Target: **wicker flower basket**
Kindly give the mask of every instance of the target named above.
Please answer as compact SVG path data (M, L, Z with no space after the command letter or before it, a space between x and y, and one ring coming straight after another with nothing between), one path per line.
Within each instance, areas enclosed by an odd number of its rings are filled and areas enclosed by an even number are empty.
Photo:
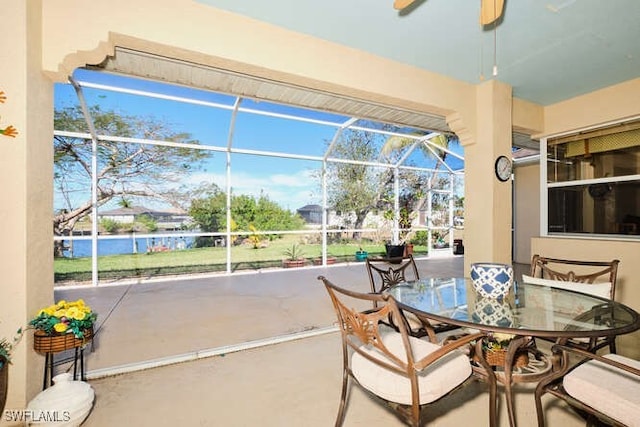
M93 328L83 330L84 337L82 339L76 338L73 333L57 334L48 334L41 330L36 330L34 333L34 350L39 353L56 353L75 348L81 347L88 343L93 337Z
M505 362L507 352L506 348L502 350L487 350L484 352L484 356L489 365L494 366L503 366ZM529 364L529 358L527 350L518 350L514 358L514 367L523 367Z

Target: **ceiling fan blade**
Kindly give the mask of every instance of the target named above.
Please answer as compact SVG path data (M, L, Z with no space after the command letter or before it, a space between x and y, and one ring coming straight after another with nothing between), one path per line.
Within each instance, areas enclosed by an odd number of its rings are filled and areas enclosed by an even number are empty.
M502 14L504 6L504 0L481 0L480 22L482 26L488 25L492 23L498 19Z
M399 10L401 10L411 5L416 0L394 0L394 4L393 5L394 9Z

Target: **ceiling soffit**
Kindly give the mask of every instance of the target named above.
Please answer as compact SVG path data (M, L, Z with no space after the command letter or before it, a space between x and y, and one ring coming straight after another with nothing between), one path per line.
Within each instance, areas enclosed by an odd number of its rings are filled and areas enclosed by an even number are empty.
M372 102L256 77L202 65L128 49L116 47L114 56L110 56L102 63L95 67L106 71L167 82L243 97L318 110L398 125L405 125L413 128L444 133L452 133L444 117L377 104ZM529 148L538 148L538 143L531 140L529 135L514 132L513 137L514 146Z

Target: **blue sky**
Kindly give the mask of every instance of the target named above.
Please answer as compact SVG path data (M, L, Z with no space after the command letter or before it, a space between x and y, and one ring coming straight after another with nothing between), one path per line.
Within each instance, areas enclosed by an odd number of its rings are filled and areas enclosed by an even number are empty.
M229 132L231 111L218 108L207 107L88 88L84 88L83 92L89 106L98 102L103 110L113 109L124 114L152 116L170 124L174 130L189 132L204 145L226 146ZM232 180L234 193L258 196L262 192L284 207L294 210L309 203L320 203L320 198L314 181L310 181L309 170L320 166L319 162L240 155L232 155ZM265 150L317 156L321 156L325 148L324 140L330 140L335 131L334 127L311 124L248 114L240 114L237 119L234 131L234 147L253 150ZM185 97L232 106L235 97L192 89L101 73L86 72L79 70L73 75L76 80L148 91L159 92L174 96ZM216 151L208 163L205 171L185 177L185 182L213 181L224 189L226 180L226 154ZM56 85L55 108L61 108L78 104L76 92L71 85ZM314 118L339 123L346 118L328 114L313 113ZM265 108L259 103L246 100L241 105L245 108ZM283 106L277 109L279 113L288 114L298 109Z

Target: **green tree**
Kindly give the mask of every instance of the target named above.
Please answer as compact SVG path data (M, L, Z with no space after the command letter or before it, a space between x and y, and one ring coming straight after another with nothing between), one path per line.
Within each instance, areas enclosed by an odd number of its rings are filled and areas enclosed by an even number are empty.
M304 221L300 216L280 207L277 203L270 200L264 194L257 198L247 195L232 195L231 199L232 231L247 231L248 236L257 236L256 231L261 230L291 230L304 228ZM203 232L217 232L226 231L226 193L219 191L207 197L194 199L188 212ZM199 246L212 246L212 238L201 238L195 244ZM272 234L269 238L275 238Z
M247 195L234 195L231 199L231 215L237 230L250 231L252 226L257 230L294 230L304 228L304 222L302 218L288 210L284 209L265 195L261 194L258 198Z
M118 206L119 206L122 208L132 208L133 206L131 200L123 196L118 202Z
M376 210L382 210L386 219L393 220L395 216L394 205L394 173L392 168L377 168L365 164L369 162L385 162L391 165L399 163L409 147L416 143L416 139L394 135L387 138L384 134L372 133L354 129L346 129L333 146L329 156L350 160L354 160L358 163L328 162L326 168L328 192L328 204L337 211L356 215L352 228L359 229L363 227L364 221L369 212ZM419 209L426 202L427 192L423 190L435 183L439 174L432 172L418 172L414 170L398 169L398 177L400 184L399 204L400 208L398 215L402 241L410 236L410 229ZM419 149L429 158L438 158L444 161L447 155L446 149L454 138L446 135L439 135L430 139L429 147L423 142L418 142ZM354 239L360 239L360 233L356 231L352 234ZM389 126L383 125L382 130L393 130ZM434 169L440 168L439 160ZM425 136L426 132L415 136Z
M265 195L261 195L256 202L256 209L253 224L257 229L264 230L300 230L305 226L305 222L299 215L281 207L275 202L271 200ZM248 228L242 227L243 230Z
M136 218L136 223L140 224L146 231L151 232L157 231L158 228L157 221L149 215L148 214L144 214L139 216Z
M249 230L252 223L257 229L263 229L260 224L256 222L257 208L257 202L254 197L247 195L232 195L231 202L231 216L238 230Z
M114 233L120 230L121 229L123 225L118 221L110 218L104 218L100 220L100 225L104 230L105 232L110 233Z
M131 204L130 198L151 198L164 201L174 205L180 205L175 197L176 187L186 174L199 169L203 162L211 154L202 150L194 150L184 147L128 143L99 140L97 151L97 203L99 207L119 196L125 205ZM54 235L69 235L78 221L90 214L92 207L90 192L91 184L92 140L70 136L54 135L54 174L57 193L62 198L56 202L63 205L53 217ZM128 116L112 111L104 111L98 106L91 106L90 112L97 134L122 137L140 138L186 144L200 144L188 133L174 131L166 121L150 117ZM76 106L54 111L55 129L70 132L88 132L87 123L80 107ZM62 255L62 244L57 244L55 254Z
M436 157L444 161L448 153L445 150L449 148L450 143L457 140L454 135L439 134L428 139L428 142L418 142L418 148L428 157ZM416 143L416 139L404 136L392 135L386 141L381 150L381 154L390 157L398 157L407 147ZM427 132L420 132L413 135L417 137L426 136ZM437 162L435 169L440 168L441 162Z
M337 211L345 213L353 213L355 217L353 227L359 229L363 227L364 221L368 213L379 206L383 196L385 184L388 180L389 171L369 166L363 163L352 163L328 162L326 167L328 204ZM330 154L333 157L354 160L358 162L376 162L378 155L378 148L382 135L353 129L347 129L341 135L334 145ZM356 231L352 234L354 239L360 239L360 232Z
M198 226L199 230L205 232L217 232L222 230L226 230L226 194L219 189L214 191L206 197L193 199L189 210L189 214ZM205 236L200 236L196 239L195 246L200 247L213 246L213 238Z

